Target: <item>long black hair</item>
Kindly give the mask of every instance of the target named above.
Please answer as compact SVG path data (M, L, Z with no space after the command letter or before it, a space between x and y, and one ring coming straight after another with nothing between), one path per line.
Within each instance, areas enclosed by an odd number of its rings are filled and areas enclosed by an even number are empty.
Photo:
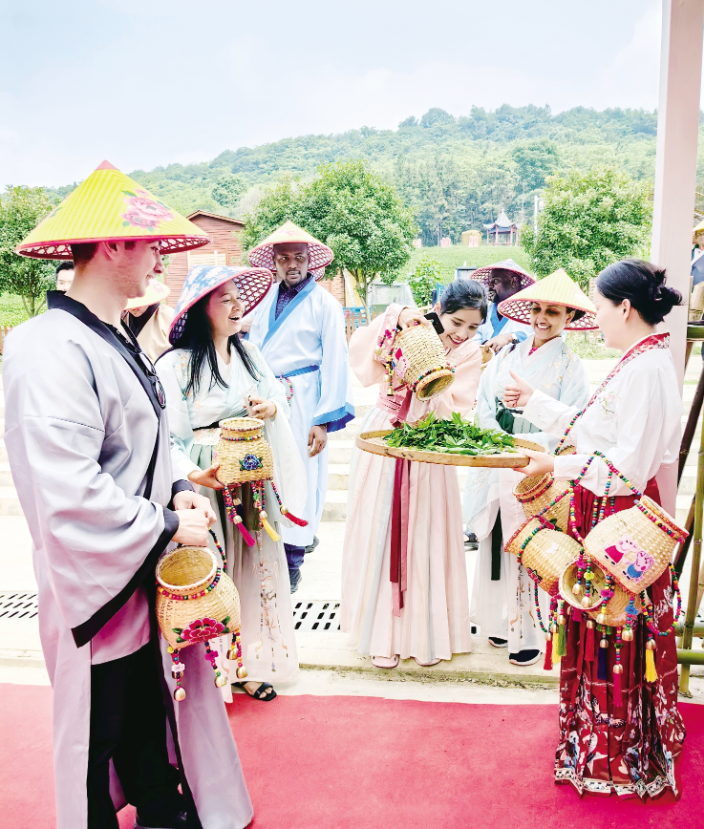
M455 280L449 284L440 297L440 314L451 314L463 309L479 309L483 321L487 320L488 302L486 291L482 283L476 280L462 278Z
M216 385L222 388L229 388L227 384L220 373L209 318L207 314L207 304L212 292L203 297L188 310L181 335L172 344L174 348L182 348L190 351L186 393L198 394L202 370L206 360L212 375L211 389ZM260 380L260 375L253 360L237 334L228 339L228 351L236 350L246 369L254 380Z
M674 307L683 304L683 298L680 292L666 285L666 271L644 260L628 259L614 263L603 270L598 276L596 285L600 294L615 304L619 304L627 298L646 324L655 325L661 322Z

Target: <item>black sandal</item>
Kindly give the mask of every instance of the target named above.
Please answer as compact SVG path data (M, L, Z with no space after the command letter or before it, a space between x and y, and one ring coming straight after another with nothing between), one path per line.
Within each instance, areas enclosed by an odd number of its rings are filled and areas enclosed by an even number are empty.
M235 683L231 683L232 687L240 688L249 696L257 700L264 701L270 701L276 698L277 694L272 685L263 681L256 690L250 693L250 692L246 687L245 682L237 682ZM270 689L271 693L268 693Z

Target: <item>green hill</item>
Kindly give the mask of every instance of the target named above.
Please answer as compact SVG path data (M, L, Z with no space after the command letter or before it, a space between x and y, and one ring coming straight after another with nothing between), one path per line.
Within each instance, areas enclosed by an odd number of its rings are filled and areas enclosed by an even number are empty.
M405 202L414 208L425 245L437 244L442 236L450 236L456 244L462 231L493 220L503 208L514 221L531 220L534 197L550 173L575 167L584 169L603 164L613 164L637 179L653 179L658 114L642 110L608 109L600 112L580 107L553 115L548 107L512 107L505 105L492 112L474 106L469 116L457 118L435 107L420 118L409 117L395 130L378 130L366 127L337 135L307 135L250 148L225 151L210 162L188 165L173 164L150 171L135 170L131 175L182 213L199 209L241 215L254 205L261 191L286 174L308 180L319 165L343 159L364 158L398 188ZM211 194L217 182L231 180L236 176L245 194L238 203L218 204ZM62 196L72 188L68 186L57 191ZM704 157L700 165L704 174Z

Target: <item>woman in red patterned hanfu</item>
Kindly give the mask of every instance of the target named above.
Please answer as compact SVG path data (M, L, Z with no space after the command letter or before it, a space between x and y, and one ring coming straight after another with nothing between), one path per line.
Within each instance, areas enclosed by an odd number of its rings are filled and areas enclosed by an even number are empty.
M662 465L674 463L678 459L682 405L667 333L656 333L656 327L683 297L665 284L665 273L644 261L628 260L609 265L597 278L596 319L607 346L623 351L623 357L580 413L539 392L514 375L516 386L507 388L506 406L525 406L524 417L544 431L559 436L576 447L576 454L555 457L530 453L533 461L522 471L531 476L551 471L557 480L579 480L574 492L575 530L583 538L600 519L633 506L637 499L634 489L660 502L655 476ZM579 610L567 618L566 654L561 661L560 708L560 739L556 754L555 773L557 782L570 782L580 792L652 797L670 788L679 797L674 761L681 750L686 731L677 708L677 666L675 638L669 631L673 621L673 589L668 568L648 590L657 632L655 658L657 679L649 683L644 679L647 629L643 615L637 616L633 640L620 642L620 661L623 669L614 685L615 631L606 627L595 637L586 637L586 619ZM601 638L608 638L609 648L599 648Z

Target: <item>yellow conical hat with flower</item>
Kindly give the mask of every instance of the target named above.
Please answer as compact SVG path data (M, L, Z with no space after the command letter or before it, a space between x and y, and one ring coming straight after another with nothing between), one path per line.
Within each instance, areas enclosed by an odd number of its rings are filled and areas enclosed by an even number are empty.
M210 240L203 230L170 208L108 162L104 162L37 226L17 248L17 253L34 258L72 259L70 244L96 242L147 239L158 240L163 254L188 250L207 244Z
M250 264L257 267L263 267L275 272L275 267L273 249L275 244L296 243L303 243L308 245L309 271L317 281L324 275L325 267L331 263L334 257L333 251L307 232L290 221L286 222L258 245L250 251L248 256Z
M595 319L596 307L575 281L574 282L563 269L559 269L552 274L525 288L499 304L498 312L503 316L521 323L530 324L530 310L534 302L546 303L568 307L582 313L569 324L565 326L565 330L588 330L598 328Z

